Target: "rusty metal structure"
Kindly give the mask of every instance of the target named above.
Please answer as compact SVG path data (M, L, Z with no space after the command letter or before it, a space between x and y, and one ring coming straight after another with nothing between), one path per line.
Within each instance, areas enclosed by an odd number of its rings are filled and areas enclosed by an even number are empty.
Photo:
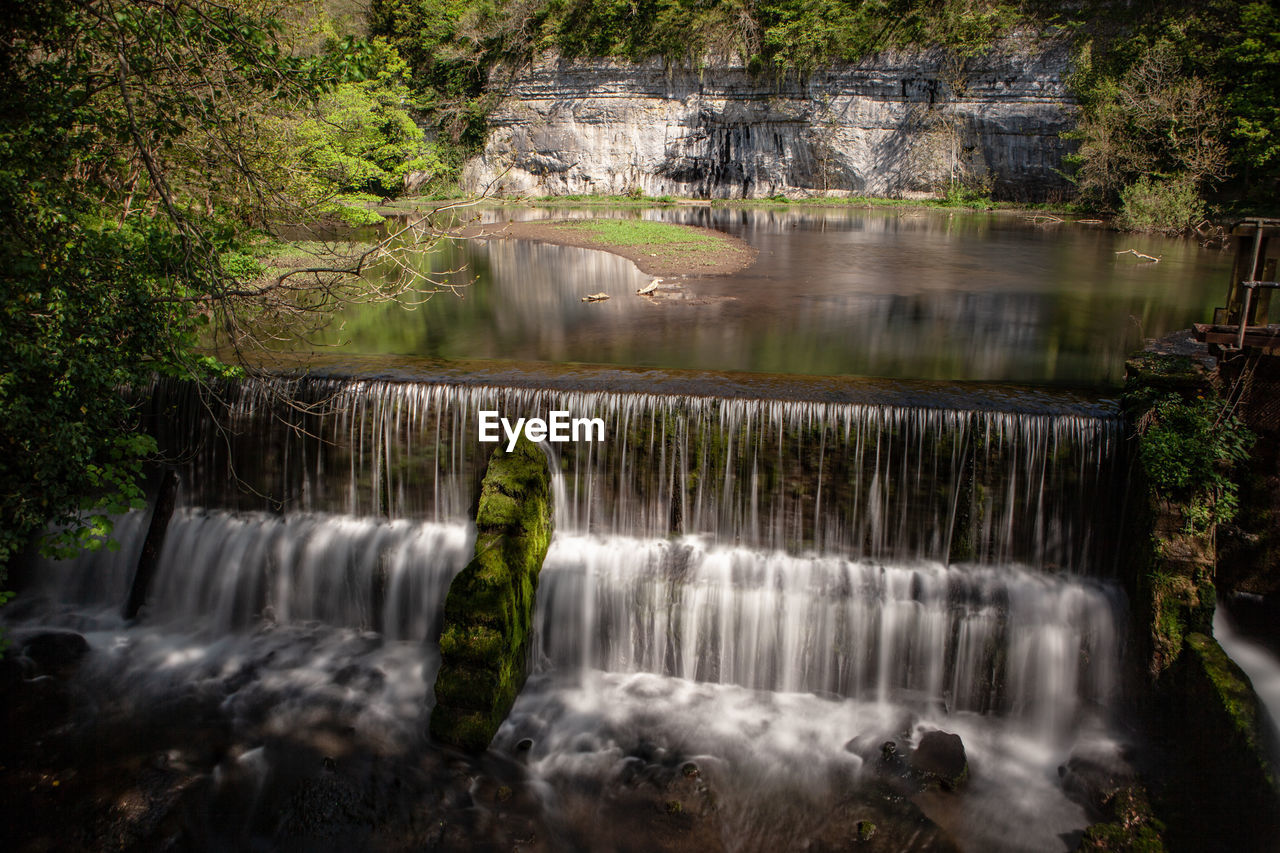
M1235 259L1227 293L1226 306L1215 309L1213 324L1195 324L1195 337L1224 353L1237 352L1248 349L1271 355L1280 354L1280 323L1271 323L1270 306L1273 291L1280 287L1277 267L1280 262L1280 219L1246 218L1235 224L1229 233Z

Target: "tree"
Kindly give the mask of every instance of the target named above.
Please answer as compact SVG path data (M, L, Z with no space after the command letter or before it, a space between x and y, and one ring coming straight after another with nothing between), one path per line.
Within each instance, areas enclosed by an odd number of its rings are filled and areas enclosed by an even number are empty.
M1077 128L1068 136L1080 143L1070 161L1076 168L1074 179L1082 193L1098 205L1119 209L1121 223L1141 230L1182 231L1191 228L1204 216L1203 191L1227 175L1229 161L1224 137L1227 121L1217 89L1205 79L1187 72L1181 48L1163 39L1142 52L1137 61L1118 77L1103 75L1078 88L1087 91ZM1093 73L1087 50L1080 61L1077 81Z
M1276 95L1276 80L1280 78L1280 9L1273 2L1230 3L1228 14L1236 17L1221 40L1221 53L1215 64L1224 83L1225 106L1230 117L1230 133L1237 173L1254 180L1258 197L1273 199L1275 191L1280 188L1280 99Z
M407 112L413 101L408 85L408 66L383 39L375 39L370 63L376 70L372 78L342 83L320 96L313 112L299 120L284 119L291 142L290 146L315 184L311 192L322 199L333 186L342 191L329 206L348 220L367 221L369 212L360 203L374 197L395 197L404 190L406 178L416 171L438 176L445 169L434 147L426 143L424 132Z
M379 244L342 263L326 258L267 280L238 262L246 239L281 220L304 221L341 189L310 168L277 131L285 117L313 109L318 98L364 73L365 44L308 56L296 50L284 21L297 12L282 0L2 0L7 29L0 33L0 451L0 574L28 538L51 521L69 526L61 545L99 543L110 524L101 512L86 521L80 513L90 507L114 511L138 504L140 464L155 444L139 431L122 386L143 387L155 373L205 377L224 368L195 348L207 327L224 331L236 352L253 342L254 323L321 316L339 302L369 295L359 274L386 249ZM424 285L410 278L390 287Z

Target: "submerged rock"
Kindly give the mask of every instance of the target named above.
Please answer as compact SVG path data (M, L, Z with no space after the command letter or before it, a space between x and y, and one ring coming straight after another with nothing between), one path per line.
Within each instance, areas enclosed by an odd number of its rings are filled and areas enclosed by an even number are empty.
M70 674L90 651L89 643L81 634L68 630L47 630L15 640L20 646L22 655L33 661L41 673L64 677Z
M958 735L931 729L922 735L910 759L910 766L926 786L938 785L947 790L956 790L968 777L967 756L961 739Z
M1063 791L1069 798L1091 810L1094 815L1101 815L1109 798L1120 789L1134 784L1136 777L1135 771L1117 750L1111 749L1080 749L1073 753L1067 762L1058 768Z

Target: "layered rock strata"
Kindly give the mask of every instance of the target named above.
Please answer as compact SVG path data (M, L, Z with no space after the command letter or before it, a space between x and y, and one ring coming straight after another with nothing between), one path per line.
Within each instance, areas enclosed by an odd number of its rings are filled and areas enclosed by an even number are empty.
M857 64L825 68L802 77L752 73L739 62L691 70L654 61L641 64L544 57L521 69L497 69L489 87L505 96L491 118L491 133L482 155L469 163L463 178L467 188L539 195L590 193L725 198L828 195L909 196L960 184L1009 199L1053 199L1069 188L1060 172L1069 144L1059 135L1073 126L1074 105L1063 80L1069 69L1068 47L1059 42L1025 38L1004 42L983 56L960 62L941 51L884 52Z

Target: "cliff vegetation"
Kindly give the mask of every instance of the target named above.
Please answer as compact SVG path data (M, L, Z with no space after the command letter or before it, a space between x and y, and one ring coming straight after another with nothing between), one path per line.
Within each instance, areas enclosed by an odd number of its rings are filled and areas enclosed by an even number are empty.
M1280 73L1280 13L1273 4L1196 0L1167 3L1094 0L1072 4L999 0L867 0L848 2L825 0L681 0L626 2L611 0L372 0L369 22L408 60L444 146L455 164L484 143L486 115L501 94L501 81L490 84L489 72L500 63L515 65L539 53L639 61L656 57L693 69L733 56L761 77L803 75L825 64L857 61L884 50L923 46L940 50L946 72L962 84L966 62L1010 35L1070 40L1074 53L1071 88L1079 103L1079 125L1071 135L1078 148L1065 166L1086 205L1115 216L1122 227L1178 233L1202 225L1207 217L1258 204L1273 205L1280 178L1280 106L1271 84Z

